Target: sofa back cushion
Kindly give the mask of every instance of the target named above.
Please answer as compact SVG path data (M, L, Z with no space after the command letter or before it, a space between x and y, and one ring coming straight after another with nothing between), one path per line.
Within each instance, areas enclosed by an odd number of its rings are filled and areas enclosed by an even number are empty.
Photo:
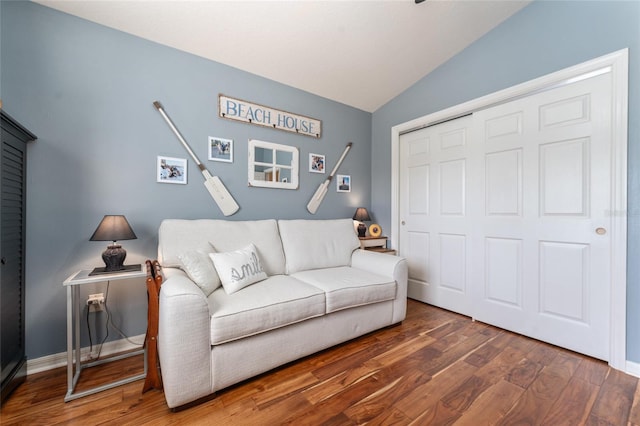
M162 222L159 229L158 259L163 267L182 267L178 256L191 250L225 252L237 250L253 243L257 249L264 271L269 275L285 274L285 260L276 220L235 221L204 219L195 220L167 219Z
M352 252L360 246L358 237L355 232L352 219L338 219L334 220L278 220L283 247L286 259L286 272L290 274L300 271L331 267L350 266Z

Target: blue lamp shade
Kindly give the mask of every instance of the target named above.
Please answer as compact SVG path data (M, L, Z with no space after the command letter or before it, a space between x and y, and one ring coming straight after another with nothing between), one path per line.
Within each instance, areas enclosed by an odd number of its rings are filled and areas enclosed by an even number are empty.
M358 237L363 238L366 234L366 227L363 222L366 221L370 221L371 219L368 212L366 208L362 207L358 207L353 217L353 220L360 222L357 229L358 231Z
M94 275L107 273L124 272L139 269L140 265L131 265L126 268L123 264L126 257L126 250L120 245L115 242L119 240L125 240L138 239L124 215L105 215L91 237L89 241L113 241L102 254L102 258L105 264L105 268L96 268L88 275Z

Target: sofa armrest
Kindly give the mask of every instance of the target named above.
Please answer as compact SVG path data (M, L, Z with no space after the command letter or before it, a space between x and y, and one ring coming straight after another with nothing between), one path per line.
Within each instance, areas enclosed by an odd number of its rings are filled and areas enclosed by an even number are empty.
M394 303L392 323L402 322L406 315L408 274L408 264L405 258L398 256L360 249L353 251L351 267L366 270L384 276L392 277L397 282L397 291Z
M210 330L210 315L207 299L199 287L183 273L168 274L160 290L158 338L158 349L165 395L168 406L173 408L210 394L212 390Z

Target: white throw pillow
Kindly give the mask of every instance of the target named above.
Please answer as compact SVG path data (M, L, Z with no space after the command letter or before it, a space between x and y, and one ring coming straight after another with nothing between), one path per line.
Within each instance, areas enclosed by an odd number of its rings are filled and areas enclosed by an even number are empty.
M202 289L203 293L208 296L220 286L221 282L208 253L201 251L192 250L185 253L179 254L178 258L182 264L182 268L193 282Z
M258 256L256 246L252 243L242 249L234 251L222 253L210 253L209 255L214 264L223 286L226 293L230 294L234 293L243 288L259 281L266 279L267 275L264 271Z

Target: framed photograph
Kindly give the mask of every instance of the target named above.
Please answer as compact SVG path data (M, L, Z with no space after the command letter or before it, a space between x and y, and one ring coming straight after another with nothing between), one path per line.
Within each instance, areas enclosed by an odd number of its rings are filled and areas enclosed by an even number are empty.
M209 137L208 152L208 159L213 161L228 162L233 163L233 140L220 138L216 137Z
M318 173L325 173L325 155L310 153L309 156L309 172Z
M187 184L187 159L169 157L161 156L157 156L157 182L164 183L183 184Z
M337 192L351 192L351 182L350 175L337 175L336 183L337 187Z

